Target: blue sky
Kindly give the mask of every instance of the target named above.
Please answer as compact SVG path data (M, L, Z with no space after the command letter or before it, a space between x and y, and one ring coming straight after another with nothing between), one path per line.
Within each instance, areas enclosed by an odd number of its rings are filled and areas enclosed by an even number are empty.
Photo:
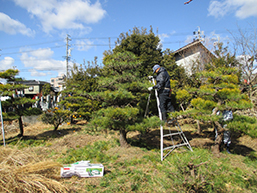
M71 41L69 41L71 52L69 67L74 63L81 64L88 61L93 61L94 57L98 56L98 63L101 65L104 51L115 47L115 42L121 33L131 31L134 27L150 29L152 25L155 34L160 36L163 49L169 48L172 50L176 50L192 41L194 37L192 32L199 29L204 32L206 46L211 49L214 41L232 42L231 33L236 33L239 28L249 30L249 24L254 24L257 17L257 0L194 0L187 4L183 4L188 0L91 0L45 0L41 1L35 0L0 0L0 70L5 70L11 68L15 68L20 71L19 76L28 80L33 80L50 81L50 77L56 77L62 73L66 74L66 62L64 56L66 56L66 36L69 34Z

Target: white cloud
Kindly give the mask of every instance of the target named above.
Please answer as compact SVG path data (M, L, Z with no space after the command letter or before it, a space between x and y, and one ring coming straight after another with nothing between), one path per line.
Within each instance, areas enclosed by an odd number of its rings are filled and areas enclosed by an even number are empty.
M6 70L12 68L13 68L14 64L14 59L10 57L6 57L2 60L0 60L0 70Z
M167 33L159 34L158 36L162 42L163 41L164 41L165 38L168 38L173 35L177 33L174 31L170 32L172 33Z
M26 9L30 13L32 17L37 17L41 22L43 30L47 33L55 29L77 29L84 30L84 29L88 30L84 24L95 23L102 19L106 15L106 11L102 9L101 5L98 0L92 5L89 0L46 0L42 1L34 0L13 0L16 4Z
M84 40L80 41L82 40L77 40L76 43L76 45L79 51L86 51L90 49L91 47L92 49L93 43L93 42L89 40Z
M47 73L42 72L38 72L38 71L34 69L30 69L29 71L31 74L31 76L36 77L41 77L42 75L42 77L47 75Z
M19 59L23 62L24 66L28 68L32 66L33 70L30 70L31 74L31 76L43 76L47 75L43 72L37 72L40 71L55 71L59 73L65 71L66 67L66 65L65 61L60 61L52 59L53 53L54 53L50 48L46 49L41 49L30 51L29 52L27 47L26 49L22 49L21 52L23 52L21 58Z
M239 19L244 19L248 17L255 16L257 16L257 11L256 13L257 8L257 5L256 0L226 0L220 1L216 0L212 0L210 3L208 10L209 11L209 15L213 16L217 18L222 17L231 12L235 12L236 17L241 18Z
M6 33L11 34L13 35L19 33L28 36L34 36L35 32L32 30L26 27L25 25L18 21L10 18L9 16L5 14L0 12L0 31L4 31Z
M187 39L186 37L185 43L189 44L189 43L193 42L194 36L190 35L191 36L187 36Z

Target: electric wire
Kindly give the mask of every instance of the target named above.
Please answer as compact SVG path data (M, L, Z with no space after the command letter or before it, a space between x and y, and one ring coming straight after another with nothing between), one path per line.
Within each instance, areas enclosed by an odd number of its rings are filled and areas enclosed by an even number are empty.
M36 50L32 50L22 51L7 53L1 53L1 55L7 55L20 54L34 52L40 51L38 49ZM64 47L67 45L59 45L61 46L56 46L44 48L40 48L40 50L46 50L50 48L57 48Z
M64 39L58 39L60 40L55 40L46 42L42 42L33 44L24 45L20 46L16 46L1 48L0 56L11 55L19 54L28 53L39 51L38 49L33 50L29 50L14 52L6 52L8 53L2 52L9 49L12 49L24 47L29 47L47 44L59 42L64 42ZM77 46L94 47L115 46L117 45L112 43L100 44L91 44L73 43L75 44L71 44L71 46ZM118 37L83 37L79 38L75 37L70 39L75 40L97 40L104 39L108 40L113 39L118 39ZM172 32L170 33L162 33L162 34L166 34L170 36L184 36L190 34L186 32L182 32L176 33L177 32ZM161 41L161 44L165 45L181 43L185 42L185 40L179 40L175 41L170 41L164 42L166 41ZM236 30L214 30L212 31L206 31L204 32L210 33L215 32L213 33L219 34L224 33L228 33L228 31L232 32ZM55 46L50 46L46 48L39 48L42 50L47 49L51 49L64 47L66 46L64 43L63 45ZM160 34L157 36L161 36L162 35Z

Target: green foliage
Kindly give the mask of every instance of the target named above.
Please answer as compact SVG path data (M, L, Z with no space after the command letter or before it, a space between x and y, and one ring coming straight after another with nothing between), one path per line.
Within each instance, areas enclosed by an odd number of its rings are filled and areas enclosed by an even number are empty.
M57 130L59 126L60 125L65 122L70 120L71 113L72 112L68 110L64 110L56 108L54 109L49 109L41 115L41 119L43 123L50 124L54 126L54 130Z
M50 84L45 84L42 89L42 95L45 96L49 95L51 92L52 91L51 86Z
M42 114L42 110L38 108L34 108L30 107L31 108L28 108L24 110L24 114L23 115L25 116L38 115Z
M147 79L141 79L142 75L139 69L142 65L142 61L137 58L132 52L125 52L115 52L111 56L111 54L103 61L105 61L103 69L101 71L101 75L98 82L98 92L91 92L90 96L96 100L101 102L102 109L97 112L92 121L92 123L102 128L102 129L119 130L124 138L123 142L126 141L126 132L137 129L143 131L147 129L144 125L149 123L143 121L143 114L145 106L144 106L146 99L146 94L149 83ZM120 142L121 146L124 143ZM146 129L142 129L143 126Z
M248 97L244 94L241 91L238 84L240 79L241 74L240 67L235 57L230 55L225 48L220 47L215 52L218 57L213 59L210 64L205 65L205 70L199 71L195 76L202 82L199 86L192 88L193 87L185 88L190 94L193 98L188 109L184 112L178 113L174 113L174 116L182 115L186 115L199 120L206 121L217 121L222 117L213 114L212 110L214 109L221 112L224 110L230 110L234 112L239 109L247 109L252 107L252 104ZM184 101L190 96L185 92L180 91L177 96L180 100ZM231 124L235 123L239 124L236 120L232 120ZM249 133L247 128L245 128L247 134ZM244 128L241 126L240 130Z
M12 69L8 69L5 71L1 71L0 74L0 78L8 80L7 81L7 82L14 81L15 80L15 76L20 72L17 70Z
M99 109L100 105L99 101L93 99L88 93L96 91L98 86L98 78L100 73L100 69L98 65L97 64L97 58L95 58L95 60L93 64L88 63L88 65L83 65L77 66L75 63L73 66L70 77L68 79L67 78L65 83L66 89L62 91L61 95L65 97L60 101L59 105L68 109L74 113L75 114L79 114L83 119L90 120L92 112L96 111Z
M4 114L4 120L17 119L19 120L20 136L24 135L23 134L23 126L21 116L25 115L27 114L29 110L26 108L36 102L35 101L35 100L29 98L23 97L19 97L17 96L17 92L22 91L26 88L28 87L26 86L21 84L17 84L16 82L16 78L15 77L19 72L18 70L8 69L8 70L1 72L0 73L0 78L6 79L7 80L7 84L0 84L0 93L2 96L6 96L10 97L6 100L2 102L2 108L5 109L12 109L12 111L9 110L8 112ZM30 111L30 113L34 112Z
M176 99L179 103L184 104L182 103L186 103L191 99L191 95L187 90L183 89L179 89L178 91L177 89L176 95Z
M211 111L216 105L217 104L213 101L207 100L205 100L201 98L194 98L196 99L192 99L191 103L193 107L199 110L207 110Z
M130 92L126 90L122 89L117 89L119 90L113 91L108 90L103 92L98 93L98 97L100 97L105 100L104 101L102 104L103 107L108 106L111 104L115 106L123 106L128 104L132 102L135 98L135 96Z
M110 141L98 141L92 144L93 145L89 144L87 145L82 148L74 149L70 149L64 154L62 156L59 160L61 163L68 164L83 160L89 160L93 163L94 162L104 163L112 161L115 161L117 158L117 156L109 155L106 154L106 150L107 151L111 148L117 146L117 141L113 140L108 140Z
M159 127L162 123L162 121L158 118L160 117L154 116L150 117L148 117L144 119L140 122L136 123L132 125L128 125L128 130L133 131L139 131L141 133L145 133L150 130L148 129Z
M78 149L70 149L61 155L58 161L64 164L71 163L82 160L89 160L93 163L103 163L105 170L110 172L106 172L102 178L99 178L99 183L96 184L88 183L83 191L96 192L171 192L236 192L239 190L245 192L249 191L254 193L257 189L256 182L256 174L252 171L256 165L256 160L244 159L248 167L235 167L233 160L238 159L237 163L243 160L239 157L223 155L223 158L216 159L209 150L195 148L193 153L189 151L169 156L161 163L159 159L159 152L154 151L146 151L142 148L131 148L131 151L136 151L129 154L123 151L119 151L118 145L116 140L98 141L94 143Z
M140 66L138 66L137 70L139 73L141 77L145 77L150 74L152 74L152 68L155 64L160 63L162 59L162 54L160 46L159 48L159 44L160 40L159 37L154 34L153 31L152 26L149 31L149 32L144 28L141 29L141 30L136 27L134 27L132 31L131 29L127 34L121 33L119 38L118 38L116 47L114 48L112 52L105 52L103 62L105 65L108 61L110 57L110 55L125 52L130 52L132 53L142 62Z
M118 130L122 128L122 129L127 130L129 125L131 125L135 124L136 119L137 121L138 110L137 108L129 107L125 107L123 108L119 107L113 108L115 107L107 107L109 108L102 109L97 112L97 117L91 122L94 124L99 126L103 128L106 128L114 130Z
M64 99L59 102L59 105L68 109L74 113L72 114L77 114L81 116L82 119L90 120L92 112L98 109L99 107L99 102L97 101L93 101L92 99L85 97L87 96L77 94L73 94L75 95L65 97Z
M34 100L29 98L21 97L16 97L17 91L21 91L26 88L28 88L24 85L15 83L15 77L18 73L20 71L16 70L14 70L10 69L3 72L0 72L0 78L2 78L6 79L9 83L0 85L0 91L2 96L6 96L10 97L5 101L2 101L2 107L5 108L13 108L14 110L14 114L18 116L18 117L23 115L25 111L26 108L24 106L32 104L36 101Z
M233 131L241 133L248 135L253 138L257 138L257 119L254 117L252 117L240 115L235 114L233 117L233 122L229 122L226 127Z
M244 170L237 167L233 167L230 162L230 158L225 158L217 160L212 157L210 152L206 150L202 149L194 149L194 155L188 153L184 154L180 154L176 156L172 156L168 158L169 162L172 163L172 171L170 172L166 171L164 175L168 175L168 178L173 181L173 187L180 187L181 192L183 186L184 188L183 192L188 192L192 191L201 192L233 192L240 187L240 189L249 188L249 185L255 183L256 179L252 181L251 174ZM249 179L243 180L243 176L249 176ZM252 187L252 190L256 189L256 187ZM232 184L229 186L227 185ZM230 174L233 173L233 175Z

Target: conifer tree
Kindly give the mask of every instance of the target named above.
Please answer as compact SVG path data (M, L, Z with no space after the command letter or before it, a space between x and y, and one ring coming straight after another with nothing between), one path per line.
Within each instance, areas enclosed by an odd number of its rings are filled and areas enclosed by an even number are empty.
M63 106L64 108L68 109L72 112L74 116L78 116L84 119L89 120L93 111L97 111L99 108L99 102L97 101L92 100L91 96L87 93L94 92L95 92L97 88L97 81L99 77L100 73L100 69L95 58L94 62L77 66L75 63L73 66L70 76L65 82L65 90L62 91L61 94L63 96L63 100L60 101L59 105Z
M169 50L162 51L159 37L154 34L151 26L149 32L144 28L140 29L136 27L126 33L121 33L116 46L113 50L105 51L103 61L104 65L103 69L103 73L100 80L99 87L102 92L97 94L98 98L98 101L102 101L102 109L98 112L98 116L102 117L97 124L98 124L105 128L109 125L109 128L116 130L120 128L120 136L121 145L126 145L126 133L130 130L138 130L142 132L152 127L159 126L159 118L156 116L150 118L143 119L149 93L147 89L151 85L146 76L153 75L152 68L155 64L159 64L166 68L173 78L178 80L181 86L186 80L182 81L185 75L184 70L176 65L172 52ZM150 95L152 96L149 108L149 113L157 115L158 113L157 106L154 95ZM114 117L119 115L122 117L116 118ZM95 124L97 122L95 118L94 120Z
M108 55L110 54L114 54L122 52L127 51L134 53L137 58L141 60L141 64L137 69L143 79L145 77L152 73L152 67L156 64L160 64L160 63L162 59L162 51L159 37L154 34L153 31L152 26L149 31L148 33L146 28L142 28L140 29L136 27L132 28L134 29L126 33L121 33L118 39L117 38L116 46L112 51L106 52L103 54L105 55L103 64L107 59L108 61Z
M156 63L166 68L172 80L176 80L176 87L175 91L178 87L185 86L188 81L185 71L182 67L177 66L174 59L172 51L168 49L162 51L162 46L160 42L160 38L154 34L152 26L148 32L146 28L140 28L135 27L127 33L121 33L119 38L117 40L117 45L113 50L105 51L104 56L103 62L104 64L109 60L111 55L116 53L128 51L133 53L141 62L140 66L137 69L139 76L143 79L150 75L153 75L152 68ZM150 104L149 108L149 112L150 112L156 115L158 112L154 95L152 95ZM146 106L147 99L142 101L142 108ZM176 100L175 102L174 91L172 95L174 105L175 107ZM145 98L146 98L148 93L145 93Z
M8 96L9 98L5 101L2 102L3 109L10 109L4 113L3 112L3 116L4 120L9 120L18 119L20 132L18 136L22 137L24 133L22 118L23 115L30 115L32 111L34 110L30 108L30 109L26 108L26 105L30 105L36 102L35 101L35 100L28 98L18 96L16 92L21 91L28 87L24 85L20 84L16 84L16 80L15 76L20 72L18 70L8 69L8 70L1 72L0 73L0 78L4 79L8 82L5 84L0 84L0 88L1 96ZM37 112L39 111L35 111L35 113Z
M218 134L215 140L215 144L212 148L213 152L219 153L219 149L222 142L224 128L222 126L219 121L222 119L222 112L226 110L234 112L235 110L242 109L246 109L252 106L251 102L247 96L241 92L239 82L240 72L240 68L236 65L237 61L236 61L234 56L230 55L226 50L219 46L219 49L215 51L217 58L213 59L212 63L206 65L206 70L197 73L196 76L201 81L201 85L197 87L186 88L193 98L191 101L190 106L185 112L177 114L185 114L190 116L198 120L205 121L212 121L217 129ZM218 116L217 112L221 112Z
M148 118L144 119L140 103L145 99L143 94L147 92L147 88L149 85L147 79L141 79L141 73L138 69L141 64L140 60L131 52L118 52L109 56L108 60L105 60L105 64L102 70L102 75L99 79L98 84L98 92L90 93L96 100L101 101L102 108L97 112L92 122L94 124L104 129L119 130L120 134L120 145L124 147L128 146L127 138L126 136L129 131L137 130L143 132L147 129L159 125L160 123L157 117Z

